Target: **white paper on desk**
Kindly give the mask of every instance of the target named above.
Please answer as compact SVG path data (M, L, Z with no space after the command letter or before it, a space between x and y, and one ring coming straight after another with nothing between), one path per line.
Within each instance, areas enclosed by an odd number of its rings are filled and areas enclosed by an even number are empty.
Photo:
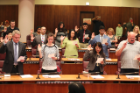
M140 54L138 54L138 56L137 54L133 60L137 60L137 58L140 58Z
M48 57L49 58L55 57L54 54L49 54Z
M108 39L106 38L104 38L102 42L102 44L108 43L107 42Z
M23 78L33 78L33 76L29 74L24 74L26 75L19 75Z
M93 75L90 77L97 79L95 78L99 79L104 78L103 76L99 75Z
M84 38L88 38L90 36L87 34L86 33Z
M12 75L10 74L4 74L4 77L10 77Z
M126 75L127 78L140 78L140 76L138 75Z
M96 62L97 63L101 63L102 62L104 58L98 58Z
M45 78L60 78L60 76L58 75L41 75Z
M17 62L21 62L20 61L25 59L25 57L24 56L20 56L17 60Z

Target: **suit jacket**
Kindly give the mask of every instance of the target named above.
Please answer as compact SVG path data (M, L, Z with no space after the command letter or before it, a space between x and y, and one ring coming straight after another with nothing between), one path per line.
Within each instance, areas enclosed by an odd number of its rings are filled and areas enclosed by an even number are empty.
M2 71L7 73L11 73L14 62L14 54L13 41L9 41L5 46L4 43L0 49L0 53L5 53L6 51L6 56L4 62ZM19 45L18 48L19 46L18 53L18 57L23 56L25 56L25 61L27 58L26 52L25 47L26 49L25 45L26 44L24 44L20 42L19 41ZM23 74L23 62L18 62L18 70L20 74Z
M107 38L108 40L107 39L108 46L107 46L104 44L102 44L103 48L103 50L107 58L109 57L108 48L112 47L111 46L110 38L108 36L104 35L103 38ZM93 40L90 40L89 43L90 44L93 46L96 42L101 42L100 37L100 35L96 35Z
M80 43L84 43L88 43L91 37L91 31L87 30L85 30L85 34L88 34L89 40L87 39L85 39L85 42L83 42L83 37L84 29L80 30L77 34L77 31L76 34L79 39Z
M87 65L87 69L92 70L96 69L95 68L96 60L93 60L92 59L94 56L94 59L97 59L97 55L93 55L93 51L91 51L87 50L84 55L84 56L83 60L87 61L85 60L90 59L89 62L88 67ZM104 64L99 64L100 70L102 72L103 72L103 68L106 64L105 59L105 57L101 56L101 58L104 58L103 62L104 60Z
M39 44L42 46L41 35L37 35L37 37L36 35L33 41L34 42L31 42L32 47L34 47ZM48 43L47 42L47 35L45 33L45 39L44 44Z

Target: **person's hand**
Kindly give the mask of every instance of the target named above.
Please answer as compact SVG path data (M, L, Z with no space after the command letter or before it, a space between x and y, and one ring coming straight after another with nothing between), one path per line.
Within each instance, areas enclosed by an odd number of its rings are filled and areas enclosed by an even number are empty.
M87 48L88 50L92 50L91 43Z
M122 47L124 50L125 46L126 48L127 42L125 42Z
M8 36L6 34L4 41L5 44L8 44L6 43L10 40L8 40Z
M3 42L4 41L2 36L0 39L0 42Z
M31 36L31 41L35 40L33 39L35 38L33 34L29 35Z
M39 45L41 44L38 44L38 51L41 51L42 49L43 48Z
M91 38L88 37L85 39L89 40Z
M6 32L7 31L7 27L5 27L3 31Z
M101 64L104 64L104 61L101 61Z
M54 60L57 60L57 57L50 57Z
M94 31L91 36L91 40L94 39L95 35Z
M34 30L33 32L33 28L32 30L31 28L30 35L33 34Z
M76 24L75 29L76 33L79 29Z
M21 61L20 59L20 62L24 62L25 60L26 59L22 59Z
M140 58L137 58L138 61L140 61Z
M66 38L63 36L61 36L60 39L62 41Z
M78 48L79 47L78 44L76 44L74 45Z
M105 43L106 46L108 46L108 43Z
M58 29L56 27L55 32L56 35L58 33Z

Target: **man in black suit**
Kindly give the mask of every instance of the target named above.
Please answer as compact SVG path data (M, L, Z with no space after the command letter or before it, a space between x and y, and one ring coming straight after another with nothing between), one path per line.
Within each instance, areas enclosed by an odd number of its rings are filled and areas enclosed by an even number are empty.
M3 67L2 71L6 73L16 73L23 74L23 62L25 62L26 58L27 58L25 49L25 45L23 43L19 42L21 34L20 33L18 30L14 30L12 33L12 40L10 41L9 42L6 34L2 47L0 49L0 53L5 53L6 51L6 56Z
M47 42L46 28L47 27L42 26L41 29L41 34L34 37L33 38L33 34L31 34L31 41L32 47L34 47L39 44L42 45L42 44L46 44Z

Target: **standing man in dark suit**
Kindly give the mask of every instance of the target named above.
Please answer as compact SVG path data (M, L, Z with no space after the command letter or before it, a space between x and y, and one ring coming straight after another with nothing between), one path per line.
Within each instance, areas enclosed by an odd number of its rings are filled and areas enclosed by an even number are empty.
M1 48L0 49L0 53L5 53L6 51L6 56L3 67L2 71L6 73L18 73L23 74L23 62L25 62L26 58L27 58L25 49L25 45L23 43L19 42L21 34L20 33L18 30L14 30L12 33L12 40L10 41L9 42L6 34L5 39Z
M91 31L88 30L88 24L87 23L83 23L83 29L78 32L79 28L78 29L76 25L75 27L75 31L76 31L77 38L79 38L80 44L80 48L87 48L89 40L91 39Z
M39 44L42 45L42 44L46 44L47 42L46 28L47 27L43 26L41 28L41 34L34 37L32 33L31 36L31 41L32 47L34 47Z

